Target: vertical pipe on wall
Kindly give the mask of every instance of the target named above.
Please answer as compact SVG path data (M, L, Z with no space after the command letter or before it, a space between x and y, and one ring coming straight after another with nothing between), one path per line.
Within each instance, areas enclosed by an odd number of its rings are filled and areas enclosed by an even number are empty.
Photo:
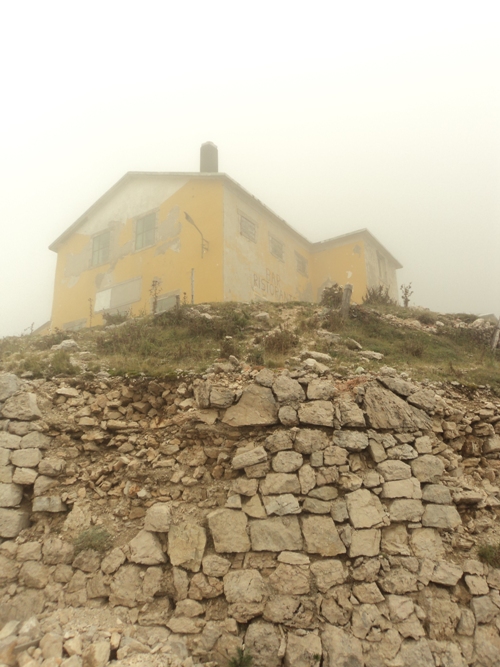
M194 304L194 273L195 271L193 267L191 270L191 304Z

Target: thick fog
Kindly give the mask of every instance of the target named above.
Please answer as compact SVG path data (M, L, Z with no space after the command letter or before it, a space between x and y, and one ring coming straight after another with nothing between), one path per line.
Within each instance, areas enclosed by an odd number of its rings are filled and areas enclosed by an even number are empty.
M364 1L291 3L282 1L169 3L164 1L5 2L0 20L0 163L1 167L0 336L22 333L50 319L56 255L47 246L127 171L198 171L200 143L211 140L219 147L219 167L313 242L367 227L405 267L398 274L400 283L413 283L412 303L445 312L500 313L500 53L498 3L477 1L383 2Z

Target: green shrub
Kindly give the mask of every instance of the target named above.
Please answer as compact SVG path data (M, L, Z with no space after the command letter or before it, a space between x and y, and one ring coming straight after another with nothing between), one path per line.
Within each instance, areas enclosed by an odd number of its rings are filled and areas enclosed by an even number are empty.
M496 545L484 544L479 547L478 552L479 559L491 566L495 568L500 568L500 543Z
M423 341L416 338L408 338L403 344L403 352L407 355L417 358L422 358L424 354L425 349L425 345Z
M251 667L253 662L253 658L251 655L241 648L237 648L237 655L232 658L229 662L229 667Z
M105 312L103 314L103 319L106 326L122 324L124 322L128 320L129 316L129 310L124 312L115 312L117 313Z
M425 311L418 314L416 319L421 323L425 325L429 325L431 326L435 324L437 320L437 316L429 311Z
M287 329L282 328L273 332L264 338L264 350L267 352L271 352L281 354L285 354L295 347L299 341L299 337L293 332Z
M69 352L65 350L57 350L54 354L50 362L50 369L54 375L74 375L78 373L79 369L71 363L70 356Z
M342 303L343 295L343 288L336 283L333 284L333 285L324 289L321 295L320 305L331 308L340 308Z
M81 532L74 541L75 554L85 550L94 550L102 553L109 550L112 545L112 538L109 532L103 528L96 525Z
M366 295L362 298L363 304L374 305L397 305L397 301L390 296L388 287L383 285L379 285L378 287L372 287L368 288Z

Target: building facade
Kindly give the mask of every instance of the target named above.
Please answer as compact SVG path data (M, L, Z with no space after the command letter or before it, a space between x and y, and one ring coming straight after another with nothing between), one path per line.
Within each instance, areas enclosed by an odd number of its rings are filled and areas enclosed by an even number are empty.
M391 295L397 299L396 271L402 265L365 229L318 243L310 242L228 176L217 171L217 150L213 144L203 144L200 173L163 173L129 172L94 204L49 247L58 253L51 328L74 329L102 323L104 312L129 312L134 315L151 313L154 301L157 312L167 310L179 302L196 303L228 301L319 301L323 289L334 283L353 285L353 300L360 303L368 287L387 286Z

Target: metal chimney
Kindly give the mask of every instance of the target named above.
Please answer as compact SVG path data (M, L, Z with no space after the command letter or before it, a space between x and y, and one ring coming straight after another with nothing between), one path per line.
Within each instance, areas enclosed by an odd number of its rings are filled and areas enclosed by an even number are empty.
M205 142L200 149L200 172L205 173L218 173L218 151L217 147L214 143L210 142Z

